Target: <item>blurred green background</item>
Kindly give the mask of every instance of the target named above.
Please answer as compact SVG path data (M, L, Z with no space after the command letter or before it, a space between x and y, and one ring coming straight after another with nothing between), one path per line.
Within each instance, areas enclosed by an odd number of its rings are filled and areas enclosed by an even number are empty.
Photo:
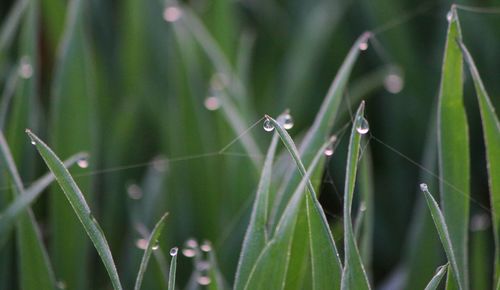
M265 114L275 116L289 108L296 123L290 134L299 140L310 125L329 86L352 43L364 31L373 31L375 36L355 67L336 128L340 130L349 120L349 109L355 108L361 98L367 100L367 115L372 136L368 145L374 168L375 220L373 271L375 285L388 285L402 261L412 251L409 236L411 222L422 218L415 212L417 186L422 178L421 169L407 159L421 163L427 135L433 136L432 126L439 83L449 1L369 0L350 1L200 0L178 3L155 0L90 1L72 0L9 0L1 2L0 68L1 108L7 118L0 121L24 181L28 184L47 170L24 135L24 128L30 128L40 136L64 159L79 151L90 152L89 167L71 169L106 233L125 286L133 283L142 251L133 246L140 236L136 228L139 223L150 229L165 210L171 212L160 245L166 250L191 238L212 241L223 274L228 282L232 281L264 152L271 139L260 123L245 132ZM106 288L108 283L105 271L62 193L54 185L33 207L58 278L70 289ZM500 106L499 93L500 14L459 11L465 42L475 57L482 77L496 107ZM488 213L479 205L489 206L482 137L477 105L468 81L465 98L472 144L472 215ZM332 224L340 221L347 138L343 138L336 153L329 161L323 177L321 201ZM11 243L0 251L2 279L0 289L16 289L15 244ZM439 249L434 228L429 227L426 234L429 239L418 252L428 252L432 264L439 265L439 256L430 255ZM180 258L178 267L180 284L185 284L192 268L187 258ZM155 289L156 279L162 279L156 266L150 266L144 288ZM0 208L4 208L12 198L1 176ZM500 6L500 1L460 1L461 4L487 7ZM437 173L432 161L423 166ZM220 105L227 98L231 101L216 110L208 110ZM243 140L257 140L251 145Z

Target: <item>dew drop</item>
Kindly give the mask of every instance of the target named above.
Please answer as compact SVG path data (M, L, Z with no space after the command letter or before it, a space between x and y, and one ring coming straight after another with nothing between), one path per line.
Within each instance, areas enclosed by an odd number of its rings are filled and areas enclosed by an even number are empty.
M334 151L333 144L331 144L327 147L326 148L324 152L325 155L328 156L328 157L333 155Z
M366 134L369 130L369 124L367 120L362 116L361 115L357 121L356 127L356 131L360 134Z
M61 280L56 282L56 287L59 289L66 289L66 287L67 287L65 282Z
M186 257L190 258L195 256L196 255L196 251L193 249L189 248L186 248L182 249L182 254Z
M420 190L423 191L428 191L428 187L426 183L421 183L420 186Z
M89 164L88 159L85 157L80 158L77 162L77 165L81 168L88 168Z
M220 108L220 103L219 99L215 96L210 96L206 98L204 102L204 106L205 106L207 110L214 111Z
M366 203L365 202L361 202L360 205L360 211L366 211L367 207L366 208Z
M368 48L369 47L368 40L364 41L362 41L359 45L359 49L362 51L366 51Z
M170 256L175 257L173 256L177 256L178 252L178 247L173 247L170 251Z
M146 239L144 239L140 238L142 239L137 239L135 245L136 243L136 247L142 250L146 250L148 242Z
M182 250L182 254L187 257L193 257L197 255L198 249L198 242L194 239L189 239L185 242L184 247Z
M473 216L470 223L470 227L471 231L475 232L480 231L486 230L490 225L490 223L491 223L488 215L484 214L477 214Z
M154 240L154 243L152 247L152 250L156 250L159 249L159 243L157 239L155 242Z
M132 184L127 187L127 193L129 197L130 198L136 200L141 199L143 195L142 189L136 184Z
M33 70L29 56L23 56L20 61L19 69L18 72L21 78L22 77L24 79L30 79L33 74Z
M453 12L451 10L447 13L446 18L448 22L451 22L453 17Z
M198 243L195 239L191 238L189 239L185 242L185 246L188 247L192 248L196 248L198 247Z
M206 240L205 240L200 247L200 249L204 252L210 252L212 250L212 246L210 241Z
M180 8L176 6L169 6L165 8L163 12L163 17L165 21L170 22L174 22L178 20L179 20L182 15L182 12Z
M292 128L293 128L294 124L292 116L288 113L285 113L281 118L282 125L284 129L288 130Z
M270 132L274 130L274 126L270 120L268 119L267 118L264 122L263 127L266 132Z
M31 140L31 144L34 145L36 145L36 142L33 140Z
M384 82L384 88L389 92L393 94L397 94L398 93L403 89L404 85L404 81L402 77L398 74L394 73L390 73L385 77Z
M210 277L206 276L199 276L197 279L198 284L203 285L208 285L212 282L211 281Z
M153 163L153 167L156 171L160 172L164 172L167 168L167 161L166 157L162 156L158 156L154 158Z

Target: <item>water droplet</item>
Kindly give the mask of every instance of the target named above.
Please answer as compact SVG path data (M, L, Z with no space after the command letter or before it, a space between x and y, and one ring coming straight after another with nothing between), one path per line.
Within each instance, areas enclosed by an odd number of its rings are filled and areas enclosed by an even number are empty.
M211 282L211 278L207 276L199 276L197 279L198 284L203 285L209 285Z
M153 163L153 167L156 171L163 172L167 169L167 161L166 157L162 156L158 156L154 158Z
M146 250L148 242L146 239L141 239L143 238L136 240L136 247L142 250Z
M397 94L398 93L402 90L404 86L404 82L402 77L398 74L394 73L390 73L385 77L384 82L384 88L389 92L393 94Z
M327 146L324 152L324 154L327 156L332 156L334 152L334 149L333 144L331 144Z
M132 184L127 187L127 193L129 197L130 198L136 200L141 199L143 195L142 189L136 184Z
M365 202L361 202L360 205L360 211L366 211L367 207L366 208L366 203Z
M77 162L77 165L81 168L88 168L89 164L88 159L85 157L80 158Z
M205 106L207 110L214 111L220 108L220 103L218 97L214 96L210 96L206 98L204 102L204 106Z
M163 17L165 21L170 22L174 22L178 20L179 20L182 15L182 11L179 7L175 6L169 6L165 8L163 12Z
M33 70L29 56L23 56L20 61L19 69L18 72L21 78L22 77L24 79L30 79L33 74Z
M356 127L356 131L360 134L366 134L369 130L369 124L367 120L362 116L361 115L357 121Z
M453 13L450 9L450 12L449 10L446 16L447 21L450 22L451 22L453 17Z
M423 191L428 191L428 187L426 183L421 183L420 186L420 190Z
M477 214L473 216L470 223L470 228L473 232L486 230L490 225L491 222L488 215L484 214Z
M209 269L210 269L210 263L207 261L199 261L196 265L196 269L199 271L205 271Z
M368 48L369 47L368 40L364 40L366 41L362 41L359 45L359 49L362 51L366 51Z
M293 128L294 124L292 116L288 113L285 113L281 118L282 125L284 129L288 130L292 128Z
M65 282L61 280L56 282L56 287L59 289L66 289L66 287L67 287Z
M274 126L270 120L268 119L267 118L264 122L263 127L266 132L270 132L274 130Z
M182 248L182 253L185 257L189 257L190 258L195 256L196 255L196 251L194 249L188 248L184 248L183 250Z
M159 249L159 243L157 239L156 241L154 241L152 248L152 250L156 250Z
M210 241L206 240L205 240L200 247L200 249L204 252L210 252L212 250L212 246Z
M36 142L33 140L31 140L31 144L34 145L36 145Z
M195 239L191 238L189 239L185 242L185 246L188 247L192 248L196 248L198 247L198 243Z
M170 255L173 257L177 255L178 253L178 247L173 247L170 251Z

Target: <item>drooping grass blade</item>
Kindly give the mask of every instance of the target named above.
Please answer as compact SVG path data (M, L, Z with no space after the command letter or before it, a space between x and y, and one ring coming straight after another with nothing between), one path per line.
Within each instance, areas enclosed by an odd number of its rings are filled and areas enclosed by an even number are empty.
M279 138L277 134L274 134L265 160L256 194L255 201L253 206L249 224L245 235L241 251L234 285L235 289L242 289L245 283L248 279L249 274L260 253L268 241L267 224L267 219L268 203L273 164L274 157Z
M176 271L177 263L178 249L179 248L175 247L170 250L170 252L171 260L169 274L168 286L168 290L175 290Z
M424 194L430 211L440 238L444 249L453 272L453 276L457 283L458 289L462 290L466 288L462 285L463 281L462 274L459 270L455 249L453 246L449 232L449 229L444 216L437 203L429 191L427 184L420 184L420 189ZM450 280L448 279L448 284Z
M447 264L440 266L436 271L435 275L434 275L425 288L425 290L434 290L438 289L438 287L442 279L445 275L447 272L448 264Z
M442 76L439 97L438 122L438 149L440 176L440 189L444 218L449 230L450 241L456 257L457 268L452 267L453 271L460 271L454 275L460 278L459 283L463 289L468 289L468 259L467 248L469 215L470 177L469 140L467 119L463 101L463 61L461 51L457 41L461 41L461 32L456 9L453 5L450 11L449 23L442 67ZM448 279L452 284L455 279Z
M344 251L345 255L341 289L345 290L352 289L370 289L370 285L359 252L354 233L351 215L352 204L356 179L360 149L360 145L362 133L357 130L365 122L364 115L364 110L365 104L363 101L358 109L353 122L349 144L347 161L344 196Z
M30 130L26 130L26 132L36 147L48 167L55 176L66 197L95 247L107 271L115 290L121 290L122 288L113 258L107 242L103 233L95 218L94 218L88 205L81 191L64 165L50 148L34 134Z
M155 247L158 247L158 240L161 233L163 229L165 220L169 213L165 213L160 219L155 226L152 231L147 244L146 250L145 250L141 261L134 288L134 290L138 290L141 289L142 280L145 272L152 252Z
M469 52L463 43L459 42L464 58L467 63L474 82L477 97L479 105L482 123L484 140L486 148L486 156L491 205L493 228L493 232L495 244L495 268L494 281L500 281L500 123L496 114L495 109L485 88L473 59Z

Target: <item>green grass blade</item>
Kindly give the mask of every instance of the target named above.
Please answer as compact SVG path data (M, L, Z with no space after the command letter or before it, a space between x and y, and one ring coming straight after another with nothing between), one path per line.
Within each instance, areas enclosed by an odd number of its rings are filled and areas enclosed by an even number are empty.
M234 289L242 289L249 276L251 269L268 240L267 228L267 214L269 194L272 172L273 161L279 138L277 134L274 134L268 150L258 186L249 224L244 238L234 284Z
M366 148L364 152L363 157L361 160L359 178L361 199L360 212L362 212L362 219L355 222L360 224L361 228L359 241L359 248L361 257L368 275L371 273L371 266L373 247L374 221L374 189L373 170L371 152L369 148Z
M4 59L7 54L7 50L9 46L14 40L15 34L23 15L25 11L29 5L30 0L17 0L13 5L10 11L1 26L0 37L0 68L4 61Z
M313 186L309 178L306 182L308 191L306 195L306 209L308 224L308 230L312 272L312 279L313 289L323 289L327 288L334 289L339 289L342 268L334 240L327 221L316 194ZM271 121L278 133L300 172L304 177L308 176L304 166L300 158L299 153L293 141L290 136L280 123L266 115L267 120Z
M324 151L331 142L326 142L315 155L307 172L296 189L280 220L271 240L266 246L255 263L253 267L248 280L245 285L245 289L283 289L285 286L285 276L287 273L292 239L293 241L297 217L300 213L303 204L304 190L308 181L310 184L310 178L320 160L324 156Z
M26 189L24 194L17 196L15 200L0 214L0 249L4 244L9 230L10 230L19 214L31 206L31 205L47 187L49 185L55 180L55 176L51 173L47 173L36 181L30 187ZM69 167L83 158L87 157L87 153L77 153L64 162L64 167Z
M485 146L486 146L486 155L491 204L493 228L493 232L495 244L495 268L494 281L500 280L500 161L500 123L496 114L495 109L485 88L473 59L469 52L463 43L459 43L462 49L463 55L468 66L474 82L479 105L482 123Z
M170 254L172 258L171 259L169 274L168 286L168 290L175 290L176 269L177 265L178 248L176 247L171 249Z
M5 121L6 121L10 106L12 98L15 92L16 87L18 82L19 75L18 70L18 66L12 68L7 79L1 96L2 100L0 104L0 130L4 130Z
M462 290L465 288L462 284L463 279L461 278L462 272L459 271L459 266L449 231L445 218L439 207L437 203L429 191L426 184L421 184L420 187L424 194L430 211L440 238L444 249L452 270L455 278L458 284L458 289Z
M93 217L90 209L81 191L64 165L55 154L48 146L29 130L26 130L26 132L36 147L38 151L44 160L48 167L53 173L77 216L94 245L101 258L110 278L115 290L121 290L122 288L113 258L107 242L103 233L94 217Z
M372 34L366 33L359 37L350 50L331 85L311 128L309 130L299 148L300 155L305 166L309 165L311 161L311 156L304 153L311 152L316 152L332 130L334 122L337 116L344 92L352 69L359 55L359 47L360 43L366 42ZM273 211L271 215L271 223L273 226L283 211L290 197L300 180L300 175L292 167L288 172L277 194Z
M435 274L429 282L425 288L425 290L434 290L438 289L438 287L442 279L445 275L447 272L448 264L445 264L445 265L438 267Z
M158 247L158 240L164 226L164 223L169 213L165 213L160 219L157 223L153 229L149 238L147 246L142 258L137 276L136 281L134 288L136 290L140 290L141 286L145 271L146 271L149 260L154 247Z
M470 171L468 126L465 109L463 103L463 61L461 51L457 41L461 39L461 32L456 9L452 5L443 62L441 84L439 96L438 131L438 151L441 180L440 187L444 218L449 228L449 233L456 258L459 273L461 287L468 290L467 257L468 221L469 221Z
M362 102L357 111L352 127L348 152L346 171L344 198L344 251L345 253L344 268L342 276L342 289L370 289L369 281L362 263L361 257L357 246L352 224L351 211L357 172L360 149L361 135L357 130L357 128L364 117L364 102Z

